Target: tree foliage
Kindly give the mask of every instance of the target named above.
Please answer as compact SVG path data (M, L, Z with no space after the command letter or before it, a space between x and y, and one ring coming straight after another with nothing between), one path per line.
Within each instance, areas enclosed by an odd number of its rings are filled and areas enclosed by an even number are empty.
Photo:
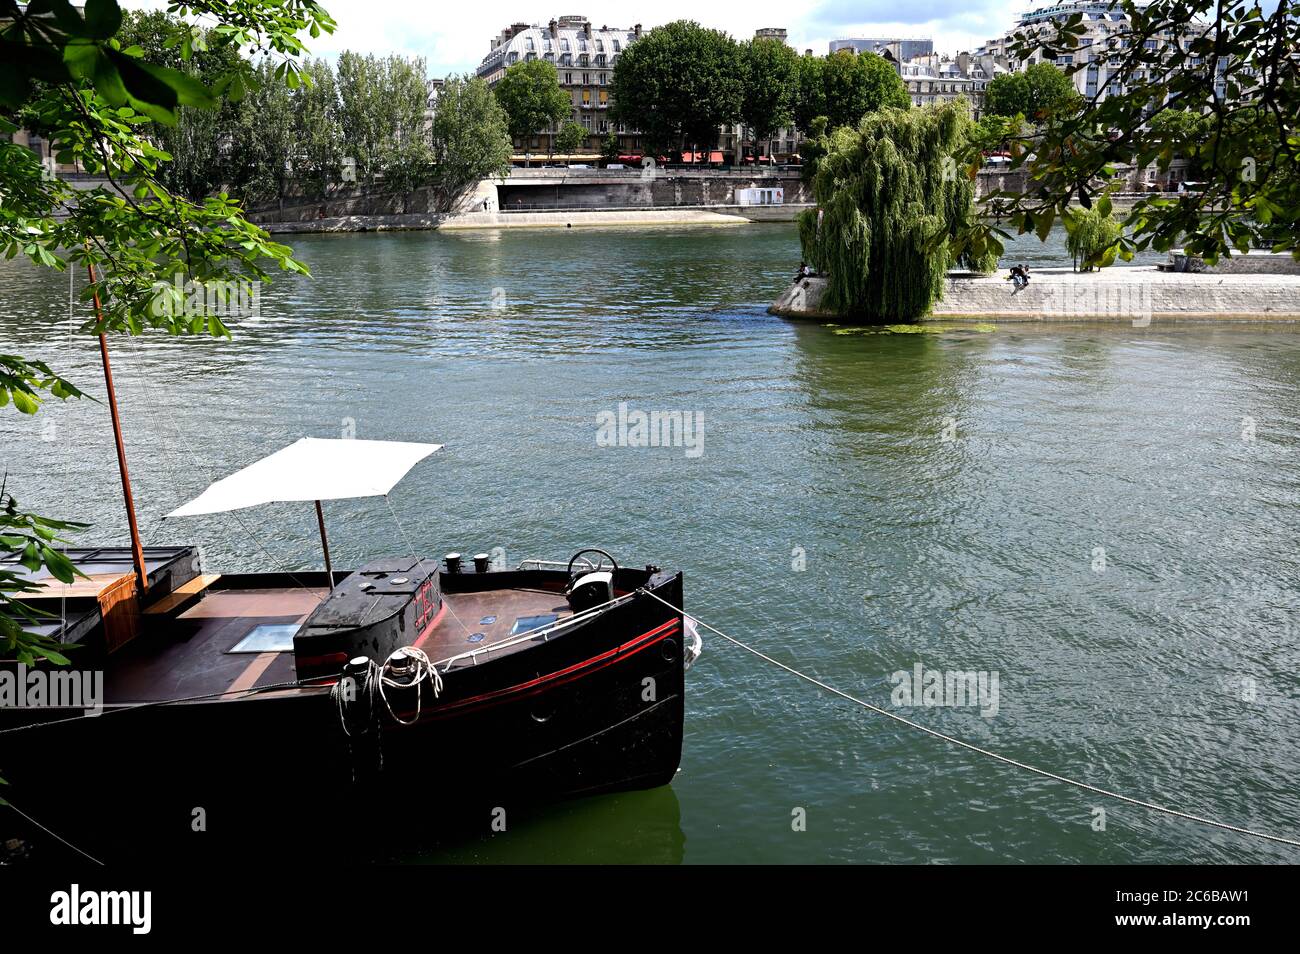
M249 203L284 201L296 180L295 160L299 142L298 112L293 93L284 83L275 81L273 64L263 62L254 68L255 81L240 102L228 111L229 129L229 144L221 165L227 177L226 183L240 200Z
M648 152L673 150L680 151L689 145L711 150L718 143L719 127L739 121L744 89L744 73L739 46L724 32L704 28L694 21L678 20L649 31L620 54L611 82L614 120L640 130Z
M584 126L572 121L568 121L561 126L555 138L556 149L562 155L569 155L577 153L586 145L590 132Z
M28 571L47 569L53 578L63 583L72 583L77 571L57 547L68 542L63 534L85 529L85 524L54 520L23 512L14 497L7 492L7 480L0 474L0 545L5 553L17 555L17 565ZM63 653L69 648L51 637L35 630L41 624L54 618L24 602L22 597L40 591L41 587L15 569L9 569L0 563L0 655L31 666L41 659L64 665L69 661Z
M300 87L295 98L296 151L294 157L294 171L297 186L307 195L322 196L340 184L347 155L341 117L341 98L334 70L329 61L322 59L308 59L303 65L303 72L310 81Z
M781 128L791 124L794 118L794 110L799 94L799 57L791 47L781 40L773 37L757 37L741 45L741 56L744 72L744 80L740 119L749 128L754 140L769 139Z
M248 81L249 68L236 51L253 47L272 64L272 77L295 86L300 80L297 58L305 49L299 33L318 34L335 26L325 10L310 0L203 0L169 5L205 18L206 35L189 25L178 29L154 54L118 40L124 17L116 0L89 0L81 10L65 0L35 0L22 7L14 0L0 0L0 247L9 258L21 254L42 268L94 267L98 279L83 290L84 299L98 294L104 311L85 320L83 332L139 334L150 327L174 334L229 334L219 316L154 308L157 286L176 282L231 283L248 278L266 279L270 268L306 273L291 251L245 220L238 205L223 193L193 201L169 188L163 168L173 159L154 139L155 123L174 128L183 107L214 110ZM57 579L69 575L52 544L58 534L79 526L21 512L9 492L1 502L0 555L16 555L27 569L47 568ZM81 395L76 386L37 357L7 354L0 361L0 391L21 412L36 412L43 394L65 399ZM8 572L0 577L0 633L19 658L61 659L30 627L32 619L22 603L25 585ZM59 163L75 162L106 181L92 188L76 188L46 167L31 150L10 140L20 124L54 142ZM184 66L206 49L218 74L201 80Z
M261 80L255 70L232 45L216 42L205 29L194 29L163 11L124 11L122 27L116 38L124 48L141 48L145 59L179 70L209 87L232 75L239 81L233 86L227 82L227 96L213 108L179 106L174 124L155 123L147 129L150 140L172 158L158 168L158 180L172 191L195 202L217 193L232 183L227 162L231 154L229 133L233 126L236 101ZM188 37L193 52L185 58L178 37Z
M617 163L621 154L620 144L617 132L612 129L601 139L601 158L608 163Z
M425 127L425 116L428 100L427 72L424 59L392 55L380 57L346 51L339 56L337 73L340 96L339 112L345 151L355 164L357 182L372 189L382 179L385 189L404 193L424 181L432 157Z
M844 125L830 134L828 152L821 158L811 183L817 206L801 213L799 224L804 259L829 277L824 302L832 310L877 321L909 321L924 316L941 295L946 268L952 263L985 271L993 269L999 249L984 241L964 242L974 216L974 182L956 164L955 158L964 151L971 124L964 104L952 103L913 109L888 108L866 115L855 129Z
M907 109L912 104L905 85L893 67L883 57L871 52L855 53L849 50L839 50L827 55L822 75L828 124L831 129L841 126L856 126L863 116L885 108Z
M1121 224L1113 218L1110 196L1105 195L1090 209L1072 208L1067 210L1063 220L1067 230L1066 246L1076 270L1086 271L1109 266L1115 261L1122 232Z
M523 140L557 124L570 115L572 106L569 96L560 86L555 65L547 60L535 59L518 62L510 66L494 89L497 99L509 117L509 132L512 137Z
M905 109L912 105L905 85L892 66L878 54L842 49L818 58L807 54L799 59L799 101L796 107L796 120L801 130L808 134L816 117L826 116L828 132L843 126L855 127L866 114L889 107Z
M474 76L448 77L439 96L432 120L431 137L433 160L429 178L440 211L449 211L471 186L485 178L508 175L512 150L506 114L484 81Z
M1081 98L1067 74L1051 63L1039 62L1028 66L1025 70L995 76L989 83L985 94L984 109L987 114L1009 118L1020 116L1032 122L1079 107Z
M816 56L807 51L798 61L798 96L794 110L796 127L807 136L812 134L814 122L819 118L828 119L828 113L823 75L826 61L825 56Z
M1124 220L1124 234L1115 242L1119 256L1128 260L1139 250L1165 251L1178 245L1208 260L1260 246L1300 254L1300 139L1295 126L1300 110L1300 21L1293 0L1282 0L1270 11L1242 0L1153 0L1145 4L1121 0L1128 27L1113 37L1114 47L1097 52L1111 61L1111 80L1077 110L1047 117L1036 129L1012 139L1013 167L1024 169L1028 186L1023 192L992 193L982 200L1021 233L1033 231L1045 237L1073 199L1086 208L1112 185L1124 165L1153 166L1166 172L1176 153L1193 154L1204 188L1178 198L1144 197L1135 203ZM1087 29L1077 13L1052 26L1017 37L1015 55L1024 57L1038 50L1048 61L1072 53L1076 70L1087 68L1079 41ZM1209 117L1204 137L1173 137L1160 115L1172 109Z

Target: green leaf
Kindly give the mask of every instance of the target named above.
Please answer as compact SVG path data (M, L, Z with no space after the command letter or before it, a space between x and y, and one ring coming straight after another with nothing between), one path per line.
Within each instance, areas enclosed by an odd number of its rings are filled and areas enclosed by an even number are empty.
M15 390L12 394L12 398L16 409L25 414L31 415L36 413L39 407L39 402L30 395L23 391L19 390Z
M1049 209L1044 211L1035 217L1036 230L1036 234L1040 241L1046 241L1051 231L1055 219L1055 215L1053 211Z
M114 36L121 27L122 15L116 0L86 0L85 7L85 21L92 37L103 40Z
M198 108L211 109L216 107L217 101L211 92L203 83L186 73L170 68L142 62L142 69L173 91L176 100L180 105Z

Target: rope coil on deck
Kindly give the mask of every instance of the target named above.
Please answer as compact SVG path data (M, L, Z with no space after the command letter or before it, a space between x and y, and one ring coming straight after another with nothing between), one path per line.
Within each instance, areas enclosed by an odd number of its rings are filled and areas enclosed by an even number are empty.
M860 699L800 671L721 631L696 617L689 617L714 634L762 660L830 693L875 713L946 742L969 750L1002 763L1099 795L1150 810L1228 831L1294 847L1300 847L1300 840L1241 827L1111 791L1028 764L941 732ZM639 591L662 603L676 612L684 612L656 594L643 589Z

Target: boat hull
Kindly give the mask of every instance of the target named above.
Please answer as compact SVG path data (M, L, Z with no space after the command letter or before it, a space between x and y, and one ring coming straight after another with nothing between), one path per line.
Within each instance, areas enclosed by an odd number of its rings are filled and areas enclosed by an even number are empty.
M234 699L107 709L101 716L54 723L69 713L0 710L0 728L39 718L52 724L0 737L0 771L15 804L97 857L112 860L157 856L234 858L245 849L271 847L300 855L382 857L450 839L507 831L517 815L557 799L664 785L671 781L680 762L684 711L684 638L682 614L642 594L509 654L458 662L446 671L436 700L426 682L418 699L408 689L362 700L375 709L357 723L355 708L344 713L328 687L263 693ZM680 608L682 576L662 574L650 584L658 595Z

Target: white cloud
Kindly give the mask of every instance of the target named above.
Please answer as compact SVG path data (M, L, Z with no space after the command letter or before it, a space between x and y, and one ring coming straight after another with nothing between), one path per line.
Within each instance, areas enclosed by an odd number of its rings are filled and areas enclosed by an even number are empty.
M705 5L695 0L586 0L575 5L559 6L552 0L432 4L424 0L322 0L339 25L336 33L309 42L312 54L332 56L345 49L378 54L395 53L425 57L432 75L472 71L488 51L490 40L513 22L543 23L560 14L579 13L590 18L594 25L629 27L640 21L646 29L679 18L695 19L706 26L727 31L737 38L749 38L757 27L786 27L794 47L825 53L830 39L847 36L874 35L934 38L937 51L946 52L970 49L1010 27L1030 4L1005 0L923 0L907 5L894 0L726 0ZM124 6L162 7L160 0L124 0Z

